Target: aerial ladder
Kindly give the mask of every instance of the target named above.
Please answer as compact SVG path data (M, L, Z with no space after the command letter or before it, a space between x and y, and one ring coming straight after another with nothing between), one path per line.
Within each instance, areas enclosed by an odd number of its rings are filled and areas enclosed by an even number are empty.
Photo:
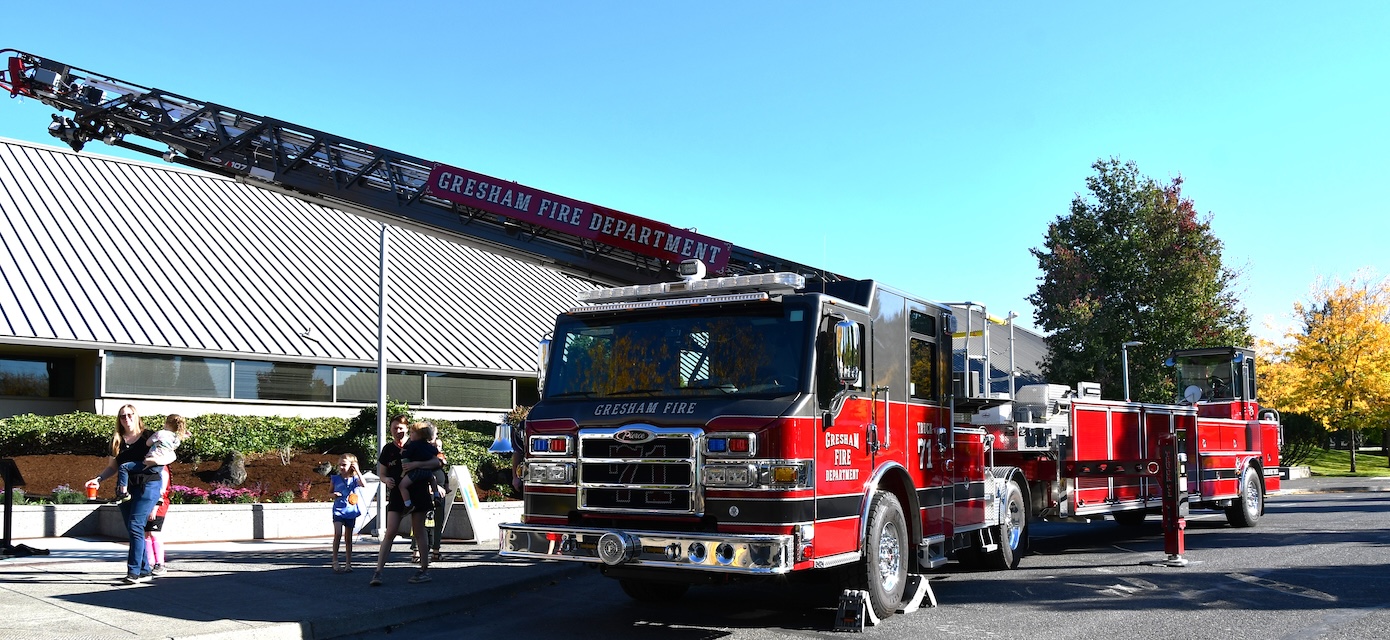
M843 280L843 276L738 246L655 221L305 127L161 90L142 86L13 49L0 50L7 61L0 73L0 87L14 97L31 97L55 109L48 132L78 152L90 141L100 141L304 200L392 224L428 233L608 285L642 284L671 279L683 259L698 258L707 264L711 273L735 275L789 271L828 281Z

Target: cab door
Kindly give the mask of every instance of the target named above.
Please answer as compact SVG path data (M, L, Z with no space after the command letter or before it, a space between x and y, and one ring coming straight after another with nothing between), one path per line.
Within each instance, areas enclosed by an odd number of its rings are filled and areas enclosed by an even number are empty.
M949 412L944 409L945 383L949 370L949 340L942 338L939 320L925 305L909 302L908 317L908 426L912 431L916 454L907 461L917 483L923 533L925 537L946 535L952 518L953 501L947 461L952 449L949 440Z
M869 444L869 433L874 411L873 399L866 386L871 377L867 346L869 322L865 316L837 308L835 314L826 316L819 332L816 345L816 385L819 416L815 447L816 497L816 556L821 557L858 551L858 539L865 487L872 473L874 453Z

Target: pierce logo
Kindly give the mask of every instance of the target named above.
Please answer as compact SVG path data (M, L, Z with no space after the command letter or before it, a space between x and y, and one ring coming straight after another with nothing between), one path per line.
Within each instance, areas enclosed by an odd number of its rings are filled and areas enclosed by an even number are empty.
M649 431L640 429L625 429L614 434L613 438L620 442L634 444L647 442L655 438L653 433Z

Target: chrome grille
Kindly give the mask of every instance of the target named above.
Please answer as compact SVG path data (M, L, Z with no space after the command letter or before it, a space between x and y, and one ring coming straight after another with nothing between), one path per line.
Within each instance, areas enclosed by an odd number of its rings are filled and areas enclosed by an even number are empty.
M641 424L619 428L584 430L579 433L578 462L579 508L592 511L698 513L699 505L696 483L697 445L702 432L698 430L660 428Z

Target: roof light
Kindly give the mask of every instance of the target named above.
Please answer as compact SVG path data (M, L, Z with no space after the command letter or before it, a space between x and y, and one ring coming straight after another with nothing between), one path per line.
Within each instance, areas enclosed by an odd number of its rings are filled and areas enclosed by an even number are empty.
M704 278L706 274L706 268L703 262L699 260L692 259L683 261L678 265L678 274L686 281L699 280Z
M775 295L788 294L805 287L805 277L794 273L781 272L774 273L734 276L709 279L697 279L594 290L580 293L578 299L583 302L604 303L668 297L688 297L746 292L759 292Z

